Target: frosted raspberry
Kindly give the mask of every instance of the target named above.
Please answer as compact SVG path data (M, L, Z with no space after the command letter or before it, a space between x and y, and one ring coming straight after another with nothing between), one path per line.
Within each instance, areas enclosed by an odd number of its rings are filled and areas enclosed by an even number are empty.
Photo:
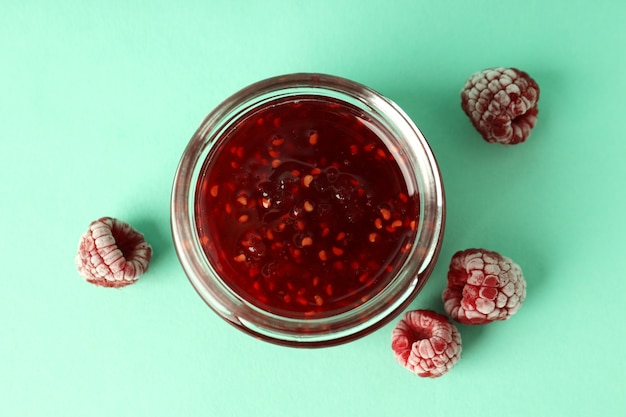
M537 104L539 97L539 88L537 84L527 73L514 68L492 68L475 73L467 81L461 93L461 107L469 117L474 126L486 141L491 143L514 144L523 142L529 137L531 130L535 125L538 113Z
M438 377L449 371L460 358L461 350L461 337L456 327L444 316L431 311L423 310L415 310L406 313L396 326L392 332L392 346L397 362L420 377Z
M106 287L121 287L132 284L147 270L152 254L151 246L144 240L144 236L126 223L109 217L104 217L91 223L88 230L80 239L78 251L75 260L79 273L89 282L96 285Z
M526 296L526 284L520 267L510 259L497 253L481 249L469 249L453 254L448 274L448 285L443 294L444 307L447 313L455 320L461 323L470 325L490 323L495 320L506 320L519 309Z

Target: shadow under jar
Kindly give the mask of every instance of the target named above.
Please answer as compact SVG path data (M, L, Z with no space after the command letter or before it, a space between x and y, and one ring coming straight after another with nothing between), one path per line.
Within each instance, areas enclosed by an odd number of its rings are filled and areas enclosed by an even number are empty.
M206 117L185 150L175 176L171 204L171 223L175 249L185 272L197 292L218 315L236 327L266 341L295 347L325 347L360 338L385 324L405 309L423 287L433 268L441 246L445 216L444 194L439 170L431 150L421 132L398 106L369 88L349 80L329 75L304 73L275 77L253 84L228 98Z

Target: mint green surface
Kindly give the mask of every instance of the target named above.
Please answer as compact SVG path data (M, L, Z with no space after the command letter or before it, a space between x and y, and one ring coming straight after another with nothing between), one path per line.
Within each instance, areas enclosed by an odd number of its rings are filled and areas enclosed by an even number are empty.
M36 1L0 0L0 268L0 416L303 416L626 416L626 334L625 193L626 2L620 1L294 1ZM347 77L378 90L401 105L425 133L439 161L447 191L448 223L440 261L423 292L410 307L444 311L440 297L451 255L457 250L478 246L499 251L521 264L528 282L528 300L511 320L480 327L459 326L464 342L461 362L448 374L436 380L420 379L396 364L389 345L392 323L367 337L341 347L319 350L290 349L259 342L224 323L197 297L177 261L169 231L169 196L173 175L183 149L204 116L223 99L248 84L270 76L299 71L318 71ZM511 148L483 142L460 109L459 91L469 74L490 66L514 66L528 71L541 86L539 121L528 142ZM156 252L149 271L136 285L119 290L93 287L78 276L73 260L79 238L93 219L113 215L143 231Z

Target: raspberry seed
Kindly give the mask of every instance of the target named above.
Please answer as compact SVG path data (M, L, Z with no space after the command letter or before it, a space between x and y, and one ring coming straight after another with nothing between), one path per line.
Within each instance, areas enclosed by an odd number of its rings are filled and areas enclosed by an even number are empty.
M536 123L538 112L537 103L539 99L539 88L537 84L527 73L514 68L504 68L500 67L483 70L472 75L466 82L461 92L461 107L483 138L488 142L508 145L522 143L527 139Z
M80 239L78 251L75 257L75 262L79 273L87 281L97 286L118 288L132 284L147 270L152 254L151 246L145 240L143 235L126 223L109 217L103 217L91 223L88 230Z

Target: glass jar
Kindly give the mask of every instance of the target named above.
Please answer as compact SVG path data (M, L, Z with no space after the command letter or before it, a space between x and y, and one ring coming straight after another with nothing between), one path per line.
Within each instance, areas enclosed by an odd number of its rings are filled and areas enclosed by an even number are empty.
M325 347L351 341L382 327L406 308L423 287L433 268L441 247L445 218L444 190L436 160L423 134L397 105L364 85L342 78L323 74L300 73L274 77L250 85L224 101L205 118L184 151L175 175L171 203L171 225L175 248L186 275L202 299L225 321L261 340L294 347ZM398 191L384 201L378 201L376 194L388 194L385 177L396 176ZM333 285L344 293L333 295ZM313 245L327 243L328 250ZM289 237L278 242L276 235ZM290 189L288 197L280 193ZM263 219L272 219L272 226Z

